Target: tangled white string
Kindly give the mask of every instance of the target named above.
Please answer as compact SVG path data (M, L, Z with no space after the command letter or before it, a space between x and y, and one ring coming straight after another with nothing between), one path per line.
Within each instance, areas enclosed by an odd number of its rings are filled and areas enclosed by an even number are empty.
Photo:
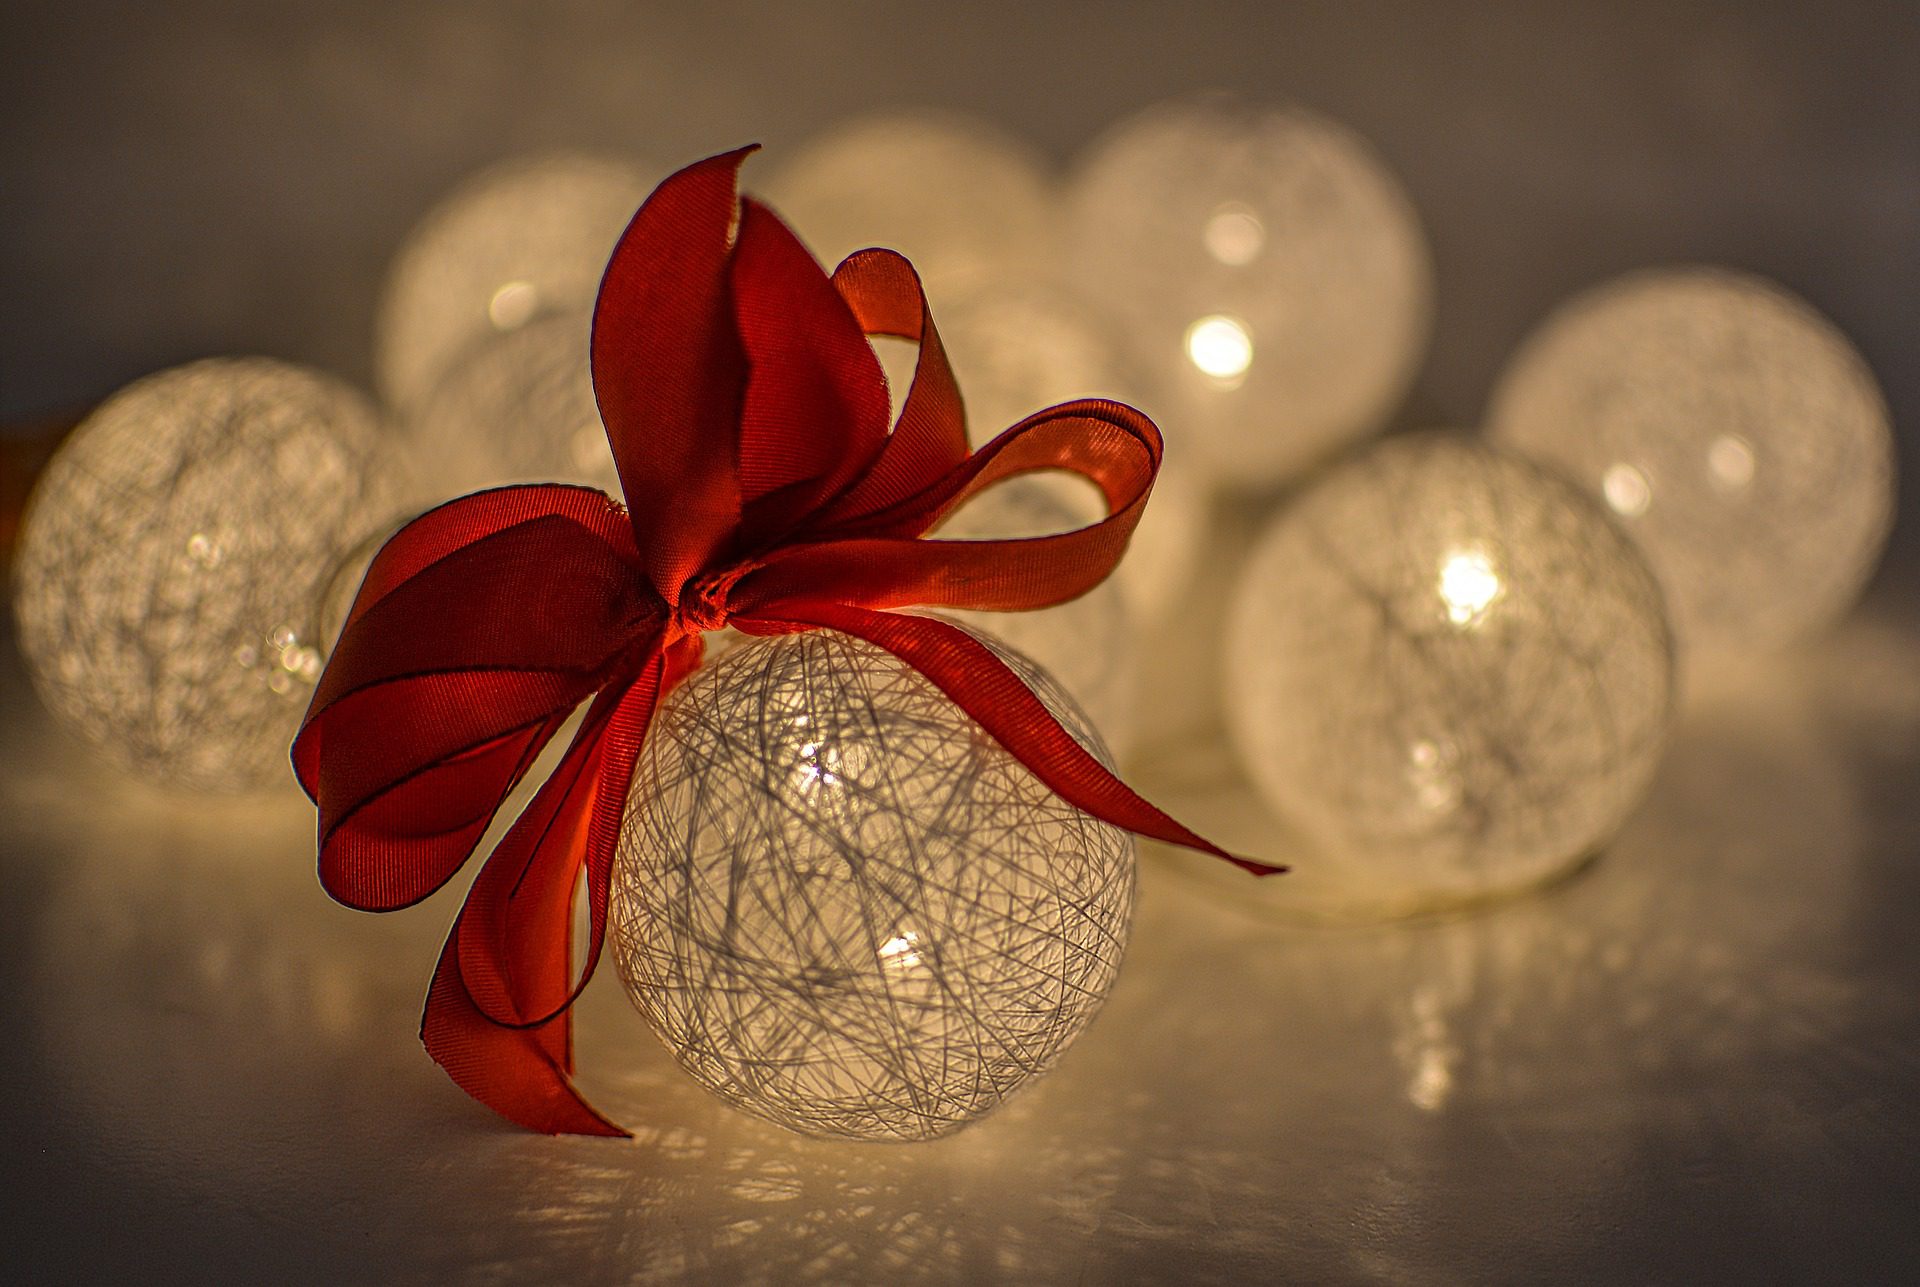
M1114 980L1127 939L1135 890L1132 836L1067 805L916 670L871 644L832 631L747 642L694 676L662 703L637 769L612 884L613 951L631 998L681 1064L703 1085L745 1110L808 1134L912 1141L942 1135L987 1112L1054 1061L1094 1016ZM1104 751L1070 698L1027 661L1001 652L1072 733L1103 759Z

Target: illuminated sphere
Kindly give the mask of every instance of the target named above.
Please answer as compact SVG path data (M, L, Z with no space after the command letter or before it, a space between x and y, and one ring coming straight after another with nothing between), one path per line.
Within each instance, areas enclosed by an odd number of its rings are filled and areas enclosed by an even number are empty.
M1887 538L1894 504L1894 458L1888 411L1869 368L1844 336L1810 306L1770 282L1722 270L1698 268L1631 274L1566 303L1525 343L1500 381L1489 419L1505 444L1557 466L1609 506L1638 540L1668 593L1677 631L1687 646L1765 648L1805 636L1841 615L1861 591Z
M579 313L590 309L615 242L651 190L654 178L641 166L621 158L562 154L508 161L473 176L429 212L408 237L390 269L377 319L376 362L381 390L390 406L413 412L463 354L486 339L552 313Z
M1428 252L1416 214L1398 182L1364 141L1340 125L1296 108L1267 109L1204 101L1163 104L1121 123L1092 147L1070 183L1064 238L1075 283L1121 324L1174 452L1190 449L1216 481L1243 488L1275 483L1385 423L1412 379L1430 333L1432 283Z
M752 1113L812 1135L913 1140L942 1135L985 1113L1053 1062L1094 1016L1113 982L1129 934L1135 865L1132 837L1065 804L924 677L879 648L838 633L822 631L742 642L663 701L637 766L614 872L611 911L613 951L630 997L683 1067L717 1095ZM1103 752L1071 700L1027 662L1001 653L1085 746Z
M878 246L896 249L911 259L937 306L960 288L1025 279L1046 263L1053 244L1057 213L1051 184L1039 158L1022 143L968 117L931 112L907 112L866 117L841 125L812 140L771 173L761 191L829 269L855 250Z
M590 316L585 313L551 315L489 339L456 362L415 415L404 438L420 480L435 500L508 483L560 481L590 484L618 494L618 476L594 396L589 359Z
M1561 870L1607 840L1644 794L1662 749L1671 707L1673 649L1659 588L1629 539L1580 491L1527 461L1465 440L1435 434L1390 440L1328 474L1280 514L1255 544L1235 592L1226 631L1226 706L1232 738L1252 782L1271 807L1321 844L1314 860L1363 896L1444 903L1529 884Z
M1016 612L940 610L1034 662L1073 696L1106 742L1124 754L1131 749L1135 718L1135 632L1132 613L1116 574L1076 599L1047 608ZM951 540L1014 539L1068 531L1084 525L1093 515L1078 512L1047 485L1055 481L1084 487L1082 480L1028 475L994 486L964 505L929 536Z
M54 714L116 759L153 777L202 789L241 788L288 776L287 750L324 659L324 597L341 561L382 518L375 475L378 440L374 410L357 392L326 376L263 358L206 360L147 377L122 390L91 415L52 458L30 501L14 570L20 644L37 687Z

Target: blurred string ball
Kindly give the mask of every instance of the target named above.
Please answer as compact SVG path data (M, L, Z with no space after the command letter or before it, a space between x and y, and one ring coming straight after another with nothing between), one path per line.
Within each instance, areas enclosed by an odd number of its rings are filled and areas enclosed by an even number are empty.
M1253 489L1285 480L1333 450L1380 428L1403 397L1425 349L1431 325L1433 273L1417 215L1399 183L1365 142L1345 127L1298 108L1265 108L1208 100L1158 105L1119 124L1090 148L1069 185L1065 235L1075 284L1116 318L1150 388L1150 410L1166 418L1170 453L1189 449L1220 483Z
M594 393L589 359L590 313L584 311L551 314L477 345L454 364L425 401L405 440L416 474L434 500L510 483L575 482L619 493L618 475Z
M173 369L140 380L109 399L78 428L50 462L25 515L14 575L19 637L32 676L49 709L112 757L152 777L200 789L242 788L288 777L287 749L332 640L323 637L323 602L338 569L383 514L375 411L358 392L324 375L263 358L220 358Z
M1857 597L1886 543L1894 506L1894 451L1887 407L1865 361L1839 331L1809 305L1769 281L1725 270L1696 268L1640 272L1601 286L1560 307L1521 348L1498 384L1490 417L1497 438L1566 472L1622 518L1663 582L1683 645L1764 648L1806 636L1840 616Z
M1055 195L1039 157L1022 143L968 117L930 112L910 112L866 117L840 125L803 146L769 176L763 188L766 198L830 270L855 250L878 246L897 250L912 260L937 308L954 295L979 285L1023 280L1045 269L1054 245Z
M1642 798L1663 748L1671 710L1673 647L1658 586L1630 541L1584 493L1530 462L1455 436L1425 434L1388 441L1330 472L1281 513L1254 546L1234 596L1226 635L1226 705L1233 742L1253 783L1272 808L1325 847L1315 858L1360 899L1398 900L1407 911L1519 888L1557 873L1607 839Z
M1106 397L1132 403L1139 399L1124 377L1114 341L1096 312L1059 288L1030 282L978 288L937 309L940 334L964 397L971 439L977 447L1035 411L1085 397ZM1138 618L1152 620L1167 611L1198 557L1206 516L1206 499L1183 453L1164 458L1154 493L1114 578ZM1085 524L1105 515L1097 492L1084 481L1064 474L1035 480Z
M377 319L376 364L381 391L390 406L407 414L416 411L458 359L486 338L517 329L546 314L589 311L614 244L659 177L627 158L563 154L510 160L475 175L432 209L409 235L390 269Z
M923 676L878 647L828 630L743 642L664 699L637 768L615 867L611 911L615 957L633 1002L693 1078L741 1109L811 1135L915 1141L945 1134L982 1115L1053 1063L1104 1003L1128 939L1134 892L1133 838L1063 802ZM1084 746L1104 757L1096 736L1065 693L1013 653L1000 653Z
M1071 695L1107 743L1124 755L1131 750L1135 721L1136 658L1132 614L1115 576L1075 599L1046 608L1015 612L941 610L946 614L1034 662ZM955 511L929 536L949 540L1018 539L1074 530L1090 520L1048 489L1046 475L1024 475L991 487ZM1057 481L1079 483L1063 476Z

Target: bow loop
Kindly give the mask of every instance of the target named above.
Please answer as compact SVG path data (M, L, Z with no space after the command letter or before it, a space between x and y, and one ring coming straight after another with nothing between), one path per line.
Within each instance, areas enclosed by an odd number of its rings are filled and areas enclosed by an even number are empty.
M874 519L883 535L862 535L794 545L768 555L763 568L745 579L736 592L736 614L778 618L797 605L824 602L879 608L943 606L999 611L1038 609L1072 599L1096 586L1116 565L1145 506L1162 452L1159 432L1144 415L1119 403L1088 399L1042 411L1010 429L917 494L903 499ZM917 535L996 484L1040 470L1065 470L1090 480L1100 491L1110 511L1104 519L1075 530L1047 536L999 540L928 540Z
M328 893L351 906L385 909L411 904L435 891L464 862L500 804L568 713L606 684L639 639L664 620L664 608L636 576L636 558L623 514L604 495L579 487L518 487L477 494L449 503L408 524L383 547L368 572L291 751L296 775L320 809L320 873ZM523 611L549 624L536 632L521 627Z

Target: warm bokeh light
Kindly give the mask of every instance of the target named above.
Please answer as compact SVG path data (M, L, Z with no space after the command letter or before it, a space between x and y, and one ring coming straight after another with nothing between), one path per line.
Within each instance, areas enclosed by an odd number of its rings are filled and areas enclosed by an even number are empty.
M1208 217L1204 227L1203 239L1208 252L1222 264L1238 267L1251 263L1259 254L1265 243L1265 229L1255 210L1241 202L1229 201L1223 203Z
M918 672L876 647L829 630L747 641L696 674L663 702L637 766L614 877L612 951L632 999L674 1056L702 1085L745 1110L806 1133L867 1139L925 1139L945 1134L989 1111L1056 1060L1103 1004L1128 939L1134 892L1133 838L1065 804ZM1002 652L1073 734L1098 755L1105 752L1071 699L1028 662Z
M1238 319L1217 314L1199 319L1188 328L1185 337L1185 350L1194 367L1204 374L1224 382L1237 381L1246 374L1253 361L1253 341L1246 324Z
M1502 583L1487 552L1481 548L1475 547L1462 550L1449 551L1442 562L1438 580L1438 591L1446 605L1448 617L1455 625L1465 627L1480 624L1488 608L1502 592Z

